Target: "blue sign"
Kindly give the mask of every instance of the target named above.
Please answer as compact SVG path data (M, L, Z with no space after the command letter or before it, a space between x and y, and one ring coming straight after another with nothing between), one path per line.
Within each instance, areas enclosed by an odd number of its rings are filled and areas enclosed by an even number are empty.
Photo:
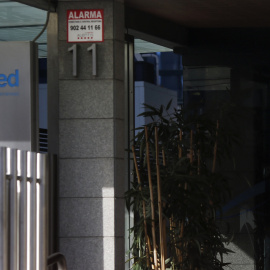
M15 73L12 73L8 75L2 74L0 74L0 87L6 87L7 85L11 87L18 87L19 85L19 70L17 69L16 68Z

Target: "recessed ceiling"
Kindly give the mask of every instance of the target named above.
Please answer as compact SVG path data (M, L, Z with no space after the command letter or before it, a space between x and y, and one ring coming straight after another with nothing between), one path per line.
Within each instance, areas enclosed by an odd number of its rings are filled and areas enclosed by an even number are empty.
M270 27L270 0L165 0L123 0L125 6L139 10L177 23L188 28L205 28L222 27L226 28L231 27ZM48 7L49 0L17 0L20 2L26 3L40 8L47 9ZM57 0L50 0L50 5L52 9L57 4Z
M266 28L270 27L270 1L268 0L192 0L125 0L125 5L130 8L161 18L174 22L186 28L259 28ZM0 0L0 34L1 40L32 40L41 30L46 20L46 11L38 9L12 1L4 0ZM41 55L46 55L46 31L38 40ZM20 0L18 1L36 5L41 2L43 8L49 4L48 0ZM57 0L51 1L52 4Z
M199 28L203 27L207 28L220 27L270 27L270 0L165 0L125 0L125 4L129 7L175 22L185 27Z
M46 11L31 7L20 3L9 1L4 0L0 0L0 41L31 41L35 39L39 34L42 30L45 24L46 20L47 13ZM47 35L45 30L44 32L39 38L36 42L38 43L39 57L46 57L47 53Z

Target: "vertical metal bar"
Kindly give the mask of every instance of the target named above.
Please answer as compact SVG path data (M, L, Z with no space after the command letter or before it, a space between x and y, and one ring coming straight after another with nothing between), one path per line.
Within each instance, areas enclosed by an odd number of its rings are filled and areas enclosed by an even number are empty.
M55 70L59 70L59 65L58 61L59 57L58 44L58 12L51 12L49 15L49 22L47 28L47 55L48 67L51 67L47 70L48 88L48 108L50 108L48 111L48 130L51 132L48 132L48 152L51 153L58 154L59 150L59 89L58 85L59 79L58 72L55 72Z
M134 47L134 39L131 35L126 35L125 50L125 115L127 116L125 119L125 132L126 136L125 147L127 149L131 149L130 143L134 137L134 86L133 69ZM126 179L125 184L126 182L125 190L128 190L130 187L130 183L134 180L133 177L134 166L132 158L132 154L127 151L126 160ZM125 218L126 236L125 234L126 244L125 242L126 247L126 251L130 250L132 243L131 244L132 235L128 235L129 230L134 224L133 215L130 215L126 208ZM125 264L125 269L127 270L131 268L133 263L133 259L131 259L131 254L128 252L126 252L126 259L130 262Z
M25 151L18 151L18 175L20 178L20 190L19 201L20 199L19 208L19 270L27 270L27 152Z
M36 153L30 152L29 155L28 162L30 162L29 174L28 176L31 183L30 186L30 235L31 233L30 240L30 246L29 244L30 252L30 270L36 270L36 241L37 237L36 232L37 231L36 224L36 206L37 202L36 197Z
M10 173L9 177L10 185L9 183L10 189L10 241L10 248L10 269L14 269L15 270L17 269L18 253L18 226L17 205L17 151L14 149L9 149L10 151L10 158L7 162L9 163Z
M57 228L57 219L58 221L57 214L57 196L56 192L57 188L57 181L56 181L58 173L57 172L57 156L55 155L49 155L48 158L49 159L48 174L49 174L48 178L49 184L48 182L49 189L48 193L49 208L48 213L49 211L49 254L52 254L59 250L57 238L57 234L55 228Z
M31 58L32 68L31 72L32 76L31 101L31 151L38 151L39 149L39 91L35 90L38 89L39 85L39 77L38 50L38 44L34 42L31 42L31 53L30 51Z
M39 248L39 269L41 270L46 269L47 265L48 249L49 245L48 242L49 234L48 229L49 225L48 206L49 208L48 191L49 180L48 178L49 174L48 169L48 157L49 156L45 155L38 154L39 168L38 176L39 178L38 180L40 188L40 197L39 201L40 201L39 205L40 209L39 216L39 243L41 243L40 247Z
M7 270L8 270L8 243L7 239L8 231L8 213L7 204L6 183L6 148L2 147L0 149L0 269Z

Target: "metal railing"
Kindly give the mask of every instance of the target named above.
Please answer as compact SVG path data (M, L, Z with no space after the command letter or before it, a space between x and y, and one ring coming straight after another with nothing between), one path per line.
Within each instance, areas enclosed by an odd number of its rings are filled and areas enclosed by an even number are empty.
M60 270L67 270L67 266L65 256L63 254L59 253L55 253L53 254L48 257L48 266L52 266L51 265L57 264L57 269Z
M43 153L47 153L48 151L48 130L46 129L39 128L39 152Z
M48 154L43 154L23 151L0 147L0 270L43 270L47 269L47 264L53 262L49 258L59 259L58 265L60 266L63 259L56 256L48 257L49 243L49 169ZM66 265L64 261L64 267L59 269L66 269Z

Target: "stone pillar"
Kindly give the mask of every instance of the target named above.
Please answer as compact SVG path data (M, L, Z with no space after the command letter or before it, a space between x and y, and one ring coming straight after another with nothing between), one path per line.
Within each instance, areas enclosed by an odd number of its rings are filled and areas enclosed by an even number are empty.
M118 270L124 269L124 194L124 4L115 0L93 0L83 1L59 0L57 10L58 16L59 80L59 216L59 249L66 256L69 269L76 270L99 269ZM73 44L67 42L67 12L71 9L104 9L104 42L97 43L97 76L92 76L92 65L91 54L86 50L92 43L78 43L78 77L73 77L72 72L72 55L68 50Z

